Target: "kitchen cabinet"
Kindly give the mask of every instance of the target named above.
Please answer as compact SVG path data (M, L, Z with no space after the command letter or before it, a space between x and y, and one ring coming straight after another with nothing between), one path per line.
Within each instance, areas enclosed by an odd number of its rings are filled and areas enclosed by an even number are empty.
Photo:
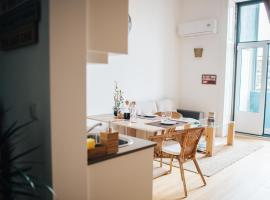
M88 40L88 51L92 52L92 51L100 53L90 53L90 57L97 56L106 57L106 53L127 54L128 52L128 0L88 0L88 16L87 20Z
M88 194L88 200L152 200L152 188L153 170L153 154L154 148L151 143L151 145L140 150L133 151L129 153L123 153L124 150L119 150L122 151L121 156L117 155L113 158L95 163L89 164L87 168ZM139 145L135 143L141 139L136 139L133 145ZM131 148L136 149L133 147L124 147L121 149L127 148ZM145 141L144 143L149 143L149 141Z
M90 63L106 64L108 64L108 53L106 52L100 52L92 51L88 51L87 56L87 62Z

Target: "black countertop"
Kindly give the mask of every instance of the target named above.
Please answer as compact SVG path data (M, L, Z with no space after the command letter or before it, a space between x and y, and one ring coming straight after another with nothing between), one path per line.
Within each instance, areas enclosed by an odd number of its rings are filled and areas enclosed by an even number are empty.
M149 148L153 147L157 144L156 143L146 140L129 136L122 136L132 140L133 140L133 144L119 148L118 152L114 154L111 154L103 156L98 158L88 159L88 165L94 164L100 162L111 159L121 156L125 155L139 151Z

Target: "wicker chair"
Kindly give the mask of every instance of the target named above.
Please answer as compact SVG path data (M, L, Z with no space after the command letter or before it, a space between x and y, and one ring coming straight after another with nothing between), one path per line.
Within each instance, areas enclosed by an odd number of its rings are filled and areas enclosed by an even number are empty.
M174 143L165 145L163 143L162 148L162 153L165 153L170 155L171 159L170 165L170 169L171 171L173 158L177 158L177 159L179 163L181 176L184 187L185 197L187 197L187 190L185 178L183 165L186 161L191 160L193 161L198 172L205 186L206 182L203 176L197 161L196 158L197 146L200 139L204 131L204 128L192 128L194 129L189 129L185 130L180 133L174 135ZM176 140L177 142L176 144L175 142Z
M164 131L162 131L160 135L150 136L148 139L156 143L156 146L154 148L154 158L160 158L160 167L162 167L162 158L170 158L170 155L167 154L162 152L162 145L164 140L172 139L174 137L175 129L176 129L174 126L173 128L169 128Z
M174 119L180 119L182 116L183 115L177 112L173 111L172 113L171 111L172 115L171 118ZM158 112L156 113L155 114L161 117L162 116L162 112Z

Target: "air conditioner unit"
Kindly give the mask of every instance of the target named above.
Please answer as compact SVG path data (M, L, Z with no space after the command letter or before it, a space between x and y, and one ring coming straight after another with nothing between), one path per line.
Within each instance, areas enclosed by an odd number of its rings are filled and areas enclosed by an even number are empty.
M213 34L217 33L217 20L213 19L209 19L211 20L203 20L190 22L179 24L178 29L178 34L183 37L191 37L203 35L209 34Z

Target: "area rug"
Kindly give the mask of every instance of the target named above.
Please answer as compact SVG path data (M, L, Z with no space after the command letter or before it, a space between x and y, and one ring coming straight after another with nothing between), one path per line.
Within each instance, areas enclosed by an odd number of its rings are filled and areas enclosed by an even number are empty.
M221 171L225 168L229 166L243 158L249 155L263 147L263 145L261 144L257 144L253 142L236 140L234 146L229 146L225 145L225 143L224 139L218 139L217 141L216 139L215 150L215 154L211 157L206 157L205 154L197 153L197 159L202 172L204 176L210 177ZM188 162L184 164L184 168L185 170L197 173L196 169L193 162L191 161ZM174 167L178 167L179 169L179 164L177 160L175 159L174 158L173 165ZM163 163L168 164L169 164L170 160L168 159L163 159Z

